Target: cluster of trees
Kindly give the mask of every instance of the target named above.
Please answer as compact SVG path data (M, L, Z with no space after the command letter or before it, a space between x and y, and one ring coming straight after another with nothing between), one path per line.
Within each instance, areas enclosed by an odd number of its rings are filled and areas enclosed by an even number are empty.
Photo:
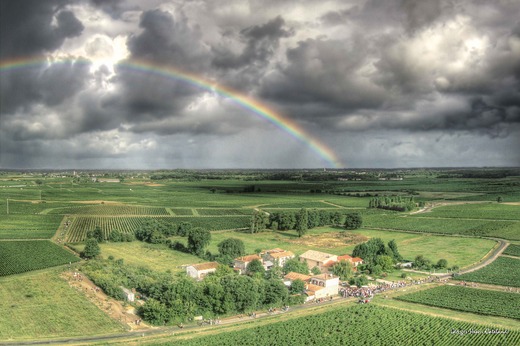
M346 218L347 222L346 229L356 229L360 227L362 222L361 217L358 213L350 213L346 214L339 211L334 211L302 208L297 211L286 211L274 212L270 214L262 211L255 211L252 216L250 226L250 233L256 233L261 232L267 229L276 230L296 230L299 236L303 235L310 229L317 227L329 225L341 225L342 219Z
M388 272L393 270L394 266L397 262L402 261L402 257L399 252L395 241L393 240L389 241L387 245L379 238L373 238L364 243L356 245L351 256L360 257L364 260L364 264L359 266L358 270L367 271L374 275L380 275L384 272Z
M201 315L207 318L231 314L248 312L263 308L285 305L303 304L304 297L299 294L292 294L292 292L300 293L304 287L294 287L289 290L281 280L263 275L254 274L250 275L237 275L227 266L220 266L215 273L209 275L202 281L198 282L182 273L174 276L167 273L158 273L142 268L125 265L116 261L105 260L87 263L83 269L92 280L101 288L110 295L122 300L121 286L135 288L138 292L147 297L146 303L139 310L139 314L147 321L156 325L174 324L190 320L195 316Z
M388 196L383 197L377 197L370 199L369 204L369 208L376 208L388 210L401 211L401 212L406 211L410 211L416 208L416 202L414 201L414 197Z
M433 263L431 260L426 258L422 255L419 255L414 258L413 266L418 269L427 270L437 269L437 270L441 269L458 270L459 268L458 266L448 267L448 261L445 259L440 259L436 262L438 263Z
M182 222L178 225L173 224L160 220L151 218L142 223L140 227L135 230L135 236L138 240L154 244L163 243L167 244L169 247L175 250L191 253L200 257L206 258L204 250L209 245L211 238L211 232L200 227L192 227L191 223L187 222ZM177 241L173 242L167 237L174 235L181 236L187 238L187 245Z

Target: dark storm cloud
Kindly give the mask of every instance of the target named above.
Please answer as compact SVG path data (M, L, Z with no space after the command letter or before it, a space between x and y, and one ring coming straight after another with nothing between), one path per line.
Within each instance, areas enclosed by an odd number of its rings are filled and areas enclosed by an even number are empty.
M72 12L62 8L71 1L34 1L29 0L25 1L4 1L0 2L1 9L0 14L0 60L9 59L24 58L35 56L58 49L63 43L65 39L79 36L84 28L83 24L78 20ZM1 114L10 113L21 107L26 108L35 102L42 102L48 105L56 105L80 90L83 85L86 75L86 71L83 67L73 64L53 65L47 68L37 67L27 69L4 72L0 82Z
M40 54L44 52L52 51L60 47L65 39L80 35L84 28L81 22L77 19L73 13L67 10L63 10L63 6L71 2L66 0L51 0L47 1L33 0L26 0L20 1L9 0L0 2L0 21L1 25L0 40L0 59L23 57ZM58 23L53 25L53 19Z
M262 95L281 103L312 104L321 104L325 108L336 108L337 111L361 108L377 108L385 99L384 90L375 85L371 84L363 76L359 76L355 73L366 64L367 53L364 41L352 36L349 40L338 40L310 39L298 43L298 46L287 51L287 66L265 80L262 90Z
M202 40L202 34L198 25L190 25L189 20L182 12L178 12L175 17L171 13L159 10L145 11L141 16L140 26L144 31L138 35L130 38L128 42L128 46L133 58L143 59L164 64L168 64L192 71L196 71L205 70L209 63L209 50Z
M228 47L222 46L214 48L215 54L212 64L218 68L233 69L241 68L246 65L257 64L265 66L273 55L278 46L281 38L292 36L294 33L292 29L285 28L285 21L280 15L264 24L249 27L240 31L240 38L244 43L245 46L240 54L236 54L228 49Z

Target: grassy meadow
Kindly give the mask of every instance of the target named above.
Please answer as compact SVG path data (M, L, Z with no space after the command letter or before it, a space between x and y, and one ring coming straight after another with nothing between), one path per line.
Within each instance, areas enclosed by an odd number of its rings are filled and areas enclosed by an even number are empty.
M43 339L113 333L126 330L124 326L113 320L96 306L85 298L83 294L70 287L67 282L59 277L59 271L48 270L44 272L38 272L0 278L0 308L2 312L0 316L0 340L5 341L12 340Z

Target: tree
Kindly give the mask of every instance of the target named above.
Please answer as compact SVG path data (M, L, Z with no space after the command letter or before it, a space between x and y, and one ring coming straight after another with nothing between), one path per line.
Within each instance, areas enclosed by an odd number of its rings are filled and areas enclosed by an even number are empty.
M431 265L431 261L428 259L427 259L422 255L417 255L415 258L413 263L414 267L421 268L429 269Z
M359 229L362 225L362 218L360 214L358 213L350 213L346 215L345 225L345 229L350 230Z
M394 266L393 258L389 256L385 255L378 255L377 257L376 255L375 263L376 265L380 265L382 270L387 272L393 270L393 264Z
M184 221L182 222L181 222L178 228L177 233L178 235L183 237L188 236L192 228L192 224L189 222Z
M395 240L392 240L388 242L388 246L391 250L395 261L402 261L402 259L403 259L398 250Z
M265 282L265 286L264 299L263 303L266 305L276 305L276 306L280 305L287 300L288 296L288 291L286 287L282 281L275 279L271 279L266 281Z
M437 268L442 269L446 268L448 267L448 263L446 259L439 259L437 263Z
M290 288L290 293L293 294L300 294L304 292L305 288L305 282L299 279L295 279L297 280L292 281Z
M500 203L504 202L503 201L503 198L500 196L497 197L497 202Z
M96 239L98 243L102 243L105 239L104 238L104 234L100 227L98 226L96 226L92 234L93 238L95 238Z
M319 267L317 266L316 266L311 269L311 273L314 275L318 275L322 273Z
M339 276L341 281L342 280L344 281L347 280L352 276L353 272L353 267L351 262L349 261L341 260L333 265L332 270L333 274Z
M122 233L117 230L112 230L109 237L110 241L115 242L121 242L122 240Z
M297 232L299 237L300 237L305 234L308 228L308 213L306 209L302 208L296 215L296 219L295 228Z
M309 274L309 269L307 264L308 263L299 261L297 258L293 258L286 261L283 267L284 274L285 273L294 272L304 274L306 275Z
M239 239L233 238L227 238L218 244L218 249L220 254L224 256L229 256L232 258L234 258L242 256L245 254L245 247L243 241Z
M200 256L204 253L204 249L209 243L211 239L211 233L207 230L200 227L192 229L189 233L188 238L188 242L187 247L189 252Z
M250 275L254 274L255 273L265 274L265 269L263 266L262 262L258 259L254 259L247 265L246 270L247 274Z
M87 239L85 247L83 253L83 257L88 258L93 258L99 255L101 251L97 241L95 238L89 238L91 239Z
M251 220L250 227L250 233L256 233L261 232L265 230L269 221L269 215L263 211L255 210L253 213Z

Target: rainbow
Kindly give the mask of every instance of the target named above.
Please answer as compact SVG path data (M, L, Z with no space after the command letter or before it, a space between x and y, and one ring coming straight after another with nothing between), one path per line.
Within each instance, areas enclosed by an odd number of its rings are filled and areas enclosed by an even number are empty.
M329 167L340 168L343 166L336 154L331 149L309 134L295 122L281 115L259 101L227 86L208 80L198 75L188 72L180 70L171 66L161 65L142 60L128 60L118 62L115 66L121 68L176 80L192 85L200 89L212 92L229 99L241 108L248 110L262 119L267 121L297 140L304 144L322 159ZM90 60L79 58L58 59L54 60L46 57L39 57L35 58L22 58L0 61L0 73L12 70L35 67L41 67L42 65L58 63L68 63L93 64Z

